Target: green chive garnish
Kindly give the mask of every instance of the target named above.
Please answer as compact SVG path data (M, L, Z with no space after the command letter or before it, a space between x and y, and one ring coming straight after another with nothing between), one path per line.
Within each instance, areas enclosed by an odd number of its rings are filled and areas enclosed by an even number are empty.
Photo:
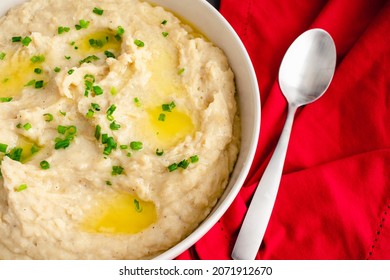
M45 170L49 169L50 167L49 161L48 163L46 160L44 160L40 162L40 167Z
M0 97L0 102L3 103L9 102L13 100L13 98L11 97Z
M4 60L6 56L6 53L4 52L0 52L0 60Z
M47 113L43 114L43 115L46 122L50 122L53 121L54 118L52 114L48 113Z
M165 121L166 115L163 113L161 113L158 118L159 121Z
M5 153L6 153L6 151L8 147L8 145L6 144L0 143L0 152Z
M134 141L130 143L130 148L133 150L141 150L143 147L143 143L138 141Z
M63 34L65 32L69 32L70 30L70 28L69 27L59 26L57 32L58 30L58 34Z
M45 56L43 55L36 55L32 57L31 57L30 61L33 63L41 63L45 61Z
M185 169L189 166L190 162L189 161L185 159L186 160L181 160L183 161L179 162L178 167Z
M166 37L170 34L168 32L162 32L163 37Z
M158 156L162 156L164 154L164 150L162 150L156 149L156 155Z
M140 213L140 211L141 213L143 209L142 208L140 205L139 201L136 199L134 199L134 204L136 212Z
M14 36L16 37L12 37L11 41L12 39L12 42L21 42L22 41L22 37L20 36Z
M186 68L182 68L178 70L178 75L182 75L184 73L185 69Z
M23 38L22 41L21 41L24 46L28 46L32 41L32 39L31 38L27 36L28 37Z
M85 58L79 62L80 65L84 63L92 63L94 61L100 60L98 59L100 58L95 55L90 55L92 56L89 56Z
M55 67L54 70L54 72L59 73L61 70L61 68L57 67Z
M144 42L138 39L135 39L134 42L135 45L139 47L144 47L145 43L144 45Z
M32 125L29 123L27 123L23 125L23 128L27 131L32 128Z
M111 52L106 50L104 53L105 54L107 58L116 58L114 54Z
M174 163L168 166L168 171L170 172L174 171L178 169L178 164Z
M91 22L81 19L83 20L79 20L79 24L76 24L75 26L76 30L84 29L88 28L88 27L90 23Z
M172 103L166 104L162 104L162 110L166 112L171 112L173 108L174 109L176 106L176 105L174 101L170 102Z
M111 174L114 176L123 174L124 172L124 168L120 166L112 166L112 170Z
M16 193L17 192L20 192L27 189L27 185L25 184L20 185L19 187L15 188Z
M42 80L38 81L36 81L35 84L35 88L38 89L43 87L44 85L44 81Z
M40 68L35 68L34 71L34 73L39 74L43 73L42 72L42 69Z
M96 125L95 132L95 138L99 141L101 134L101 127L100 125Z
M110 125L110 129L113 130L120 130L118 129L122 126L118 124L117 124L114 120Z
M98 15L103 15L104 11L105 10L96 7L93 9L93 13L94 13Z
M190 159L191 163L195 163L199 161L199 157L196 155L194 155L190 157Z

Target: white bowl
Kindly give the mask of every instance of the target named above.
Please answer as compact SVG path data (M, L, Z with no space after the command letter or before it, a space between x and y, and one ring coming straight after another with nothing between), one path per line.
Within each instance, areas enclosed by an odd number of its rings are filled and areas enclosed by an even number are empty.
M238 193L248 173L253 160L257 144L260 127L260 104L259 91L255 73L252 64L245 48L237 34L230 25L216 9L204 0L150 0L149 2L162 6L175 13L188 21L208 38L225 52L229 59L230 65L235 75L237 90L239 98L239 105L241 117L242 133L242 140L238 159L228 185L224 193L210 214L192 234L172 248L156 257L156 259L173 259L183 252L195 243L205 234L211 229L226 211ZM8 9L26 1L27 0L2 0L0 3L0 16L4 15Z

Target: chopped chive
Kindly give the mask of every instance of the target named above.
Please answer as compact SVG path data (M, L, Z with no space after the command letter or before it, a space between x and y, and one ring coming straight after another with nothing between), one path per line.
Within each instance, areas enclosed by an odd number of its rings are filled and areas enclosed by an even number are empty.
M114 120L110 125L110 129L113 130L120 130L118 129L122 126L118 124L117 124Z
M178 167L185 169L189 166L190 162L187 160L186 159L182 160L180 163L179 161Z
M96 111L100 111L101 109L99 104L95 103L91 103L91 107Z
M173 108L174 109L176 106L176 105L174 101L170 102L172 103L166 104L162 104L162 110L166 112L171 112Z
M84 63L92 63L94 61L100 60L98 59L100 58L95 55L90 55L92 56L89 56L83 59L79 62L80 65Z
M76 24L75 26L76 30L84 29L88 28L88 27L90 23L91 22L81 19L83 20L79 20L79 24Z
M6 56L6 53L4 52L0 52L0 60L4 60Z
M186 68L182 68L180 69L179 69L177 73L179 74L177 75L182 75L184 73L185 69Z
M32 41L33 40L29 37L27 36L21 40L22 44L27 47Z
M16 37L12 37L11 41L12 39L12 42L21 42L22 41L22 37L20 36L14 36Z
M102 144L106 144L108 140L108 134L105 133L105 134L100 135L102 136Z
M129 151L127 154L127 157L131 157L132 155Z
M135 39L134 42L135 45L139 47L144 47L145 46L144 42L138 39Z
M114 176L123 174L124 172L124 168L120 166L112 166L112 170L111 174Z
M125 32L124 28L122 26L118 26L117 29L115 36L114 36L117 41L120 41L121 40L123 35Z
M169 173L170 172L174 171L178 169L178 164L174 163L168 166Z
M66 60L70 60L71 58L71 56L64 56Z
M0 102L3 103L9 102L13 100L13 98L11 97L0 97Z
M43 73L42 72L42 69L40 68L35 68L34 71L34 73L39 74Z
M166 25L167 24L167 20L164 19L161 23L162 25Z
M156 155L158 156L162 156L164 154L164 150L162 150L156 149Z
M141 105L140 101L138 97L136 97L133 99L135 104L136 104L137 107L140 107Z
M103 94L103 89L99 86L93 86L92 88L93 92L95 95L99 95Z
M196 155L194 155L190 157L190 161L191 163L195 163L199 161L199 157Z
M23 184L14 189L16 192L20 192L27 189L28 188L26 184Z
M95 132L95 136L96 140L100 141L99 140L101 135L101 127L100 125L96 125Z
M29 123L27 123L23 125L23 128L27 131L32 128L32 125Z
M95 112L91 109L90 108L86 114L87 119L88 118L92 118L93 117Z
M45 56L43 55L34 55L36 56L32 56L30 60L33 63L41 63L45 61Z
M120 149L124 150L128 149L128 145L120 145Z
M105 54L107 58L116 58L115 55L111 52L107 50L103 53Z
M0 143L0 152L5 153L6 153L6 151L8 147L8 145L6 144Z
M20 162L23 150L23 149L19 147L16 147L14 148L8 153L5 155L7 156L13 160L18 161Z
M138 141L134 141L130 143L130 148L133 150L141 150L143 147L143 143Z
M70 27L63 26L59 26L57 30L58 34L63 34L64 32L68 32L70 31Z
M53 121L54 118L52 114L48 113L47 113L43 114L43 115L46 122L50 122Z
M18 128L22 128L22 124L20 123L19 123L15 126Z
M44 81L42 80L38 81L36 81L35 84L34 88L35 87L37 89L42 88L44 85Z
M71 69L67 72L69 76L70 75L73 74L75 70L73 69Z
M162 32L163 37L166 37L170 34L168 32Z
M140 211L141 213L143 209L142 208L140 205L139 201L136 199L134 199L134 204L136 212L140 213Z
M49 169L50 167L49 161L48 163L46 160L44 160L40 162L40 167L45 170Z
M61 68L59 67L55 67L54 70L54 72L59 73L61 70Z
M57 141L55 144L55 149L57 150L62 148L63 149L67 148L67 146L68 148L70 144L70 140L68 139L64 139Z
M112 87L110 91L111 95L115 96L118 92L117 88L113 87Z
M57 128L57 132L63 135L65 134L68 128L65 126L59 125Z
M32 155L38 152L40 149L36 144L33 144L30 150L30 151Z
M63 116L66 116L67 113L60 110L59 109L59 113Z
M105 183L107 184L105 185L112 186L112 182L110 181L106 181Z
M25 86L31 86L35 84L36 82L36 80L34 79L32 80L31 80L23 86L27 87Z
M161 113L158 118L159 121L165 121L166 117L167 116L163 113Z
M107 119L111 121L113 120L113 116L112 116L114 112L116 109L116 105L114 104L112 105L107 109L106 113Z
M104 11L105 10L96 7L93 9L93 13L94 13L98 15L103 15Z

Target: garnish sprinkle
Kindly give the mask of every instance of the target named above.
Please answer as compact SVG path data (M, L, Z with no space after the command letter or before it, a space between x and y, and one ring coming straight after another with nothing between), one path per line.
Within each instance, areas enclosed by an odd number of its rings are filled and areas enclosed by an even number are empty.
M96 7L93 9L93 13L94 13L98 15L103 15L104 11L105 10Z

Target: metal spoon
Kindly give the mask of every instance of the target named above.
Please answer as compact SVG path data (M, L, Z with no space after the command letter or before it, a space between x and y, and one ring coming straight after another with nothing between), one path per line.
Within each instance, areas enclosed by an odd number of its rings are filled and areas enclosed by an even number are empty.
M311 29L298 37L288 49L282 61L279 73L279 81L280 87L288 103L288 112L286 122L279 140L272 157L265 171L253 197L241 228L232 253L232 258L239 260L249 260L255 258L260 246L271 215L274 204L278 191L292 126L295 113L298 107L311 103L321 97L328 87L333 77L336 63L336 49L333 41L330 35L325 31L321 29Z

